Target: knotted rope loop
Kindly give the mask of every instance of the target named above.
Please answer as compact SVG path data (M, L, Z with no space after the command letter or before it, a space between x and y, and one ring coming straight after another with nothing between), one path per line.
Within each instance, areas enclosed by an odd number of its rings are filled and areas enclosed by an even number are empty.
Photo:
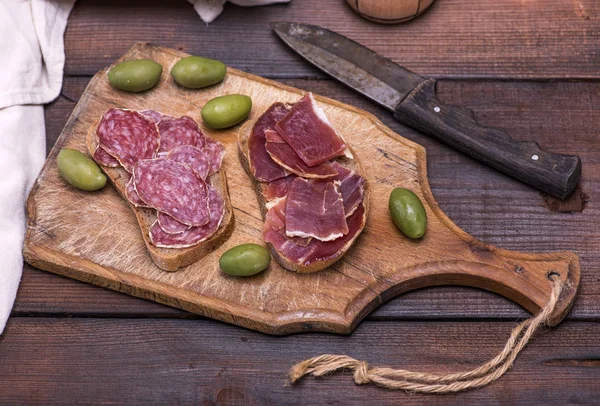
M518 354L527 344L537 329L544 325L548 325L548 320L555 309L564 285L556 272L552 272L547 276L554 284L550 298L547 304L536 316L524 321L514 328L502 351L493 359L474 369L462 372L442 375L387 368L369 368L367 363L345 355L334 355L328 354L315 357L296 364L290 371L290 379L293 384L307 374L319 377L344 369L353 371L354 380L357 385L371 383L390 389L399 389L421 393L435 393L439 394L456 392L483 387L500 378L513 364Z

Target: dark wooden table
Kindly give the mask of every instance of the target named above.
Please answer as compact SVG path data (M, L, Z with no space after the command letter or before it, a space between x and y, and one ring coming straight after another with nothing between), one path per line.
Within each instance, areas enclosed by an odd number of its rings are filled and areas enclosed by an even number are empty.
M596 0L442 0L421 17L405 25L381 26L360 19L340 0L292 0L291 4L249 9L226 5L224 14L209 27L203 24L186 1L81 0L76 4L66 34L66 61L64 87L60 97L45 110L49 151L91 76L139 41L147 41L222 60L231 66L339 100L370 111L398 133L427 147L430 184L442 209L464 230L481 240L508 249L545 252L568 249L580 255L582 271L580 295L569 317L557 328L537 334L509 372L497 382L481 390L449 396L426 396L355 386L349 374L337 374L325 380L309 378L296 385L287 385L286 374L292 363L322 353L344 353L377 365L443 373L471 368L493 356L502 347L516 321L529 315L520 307L494 294L469 288L443 287L412 292L391 300L368 317L351 336L312 334L272 337L43 272L26 265L12 317L0 342L0 403L76 403L331 404L398 403L404 404L523 403L555 404L600 402L600 153L600 3ZM546 150L580 155L583 162L582 190L590 199L581 214L550 211L540 193L512 180L395 121L386 111L324 76L279 42L269 29L269 20L303 21L329 27L364 44L419 73L440 79L439 92L441 99L473 108L482 124L506 128L516 139L538 141Z

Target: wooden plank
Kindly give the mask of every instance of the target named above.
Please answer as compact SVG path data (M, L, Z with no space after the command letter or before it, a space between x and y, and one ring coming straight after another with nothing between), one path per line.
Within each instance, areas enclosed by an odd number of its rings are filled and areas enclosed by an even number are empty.
M261 405L282 404L423 404L458 405L470 402L476 404L580 404L597 402L599 376L600 324L567 322L555 329L538 333L505 376L495 383L480 390L446 396L408 394L402 391L388 391L370 385L356 386L349 372L339 373L323 379L307 378L293 386L287 384L286 373L293 363L323 353L346 354L374 365L441 373L448 373L475 367L492 357L501 349L515 324L511 322L365 322L350 336L323 334L304 334L282 337L273 337L209 320L147 320L12 318L0 344L0 402L11 404L59 404L64 402L125 404L140 403L247 404Z
M268 21L299 21L323 26L339 32L383 54L422 75L438 77L535 78L598 78L597 52L600 41L600 3L594 0L563 1L543 0L524 2L520 0L506 0L499 2L483 2L479 0L447 0L435 2L427 12L410 23L390 26L375 24L359 17L341 0L311 0L293 1L288 4L257 8L244 8L227 5L222 16L208 26L204 25L186 1L164 3L160 0L79 0L75 6L66 34L66 73L70 75L92 74L108 65L136 42L147 41L222 60L232 67L272 78L324 76L282 44L271 32Z
M571 316L580 319L598 319L600 312L600 282L590 270L600 268L600 243L595 226L599 208L597 204L600 173L597 156L600 149L599 131L595 124L600 118L600 113L593 107L600 103L600 84L560 82L553 83L512 82L443 81L440 85L440 98L473 108L482 123L506 128L517 139L537 139L543 147L553 151L574 153L582 156L584 164L584 189L592 200L582 214L557 214L546 211L538 193L463 156L442 145L395 122L388 113L334 82L296 79L285 83L347 102L374 113L387 125L399 133L426 146L428 153L428 171L433 191L441 207L460 227L481 240L511 249L524 249L533 251L572 250L580 255L582 262L582 289ZM129 298L122 295L26 269L15 311L19 314L46 312L77 314L135 314L161 315L177 313L164 307ZM466 288L462 289L449 287L432 289L406 294L381 307L373 316L381 318L448 317L503 317L510 318L523 317L526 313L518 307L495 295ZM62 97L46 109L49 147L60 132L75 103ZM66 78L63 95L76 101L90 78ZM567 134L569 142L564 141Z

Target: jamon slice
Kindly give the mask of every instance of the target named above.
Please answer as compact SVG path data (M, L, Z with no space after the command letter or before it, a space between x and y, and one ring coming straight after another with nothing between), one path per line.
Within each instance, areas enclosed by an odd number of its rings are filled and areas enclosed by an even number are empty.
M266 149L273 161L288 171L299 176L306 178L312 178L325 179L337 176L337 172L329 162L324 162L318 165L311 167L305 164L287 142L274 130L269 129L265 130L266 145Z
M149 206L167 214L180 222L189 226L199 226L207 224L209 220L207 186L204 181L197 177L190 167L165 158L155 158L157 159L141 160L134 168L134 185L139 197Z
M166 158L184 164L189 165L199 178L206 180L211 166L211 162L208 156L204 152L197 148L190 145L183 146L178 146L167 153Z
M176 147L184 145L189 145L194 146L200 149L204 147L206 138L199 128L195 121L191 118L187 116L183 116L178 118L169 117L165 116L159 121L157 125L160 136L161 145L160 146L159 153L164 152L168 152Z
M157 222L160 227L165 233L170 234L178 234L188 230L191 227L176 220L172 217L166 214L161 212L157 212Z
M222 165L223 158L225 154L225 149L223 145L219 142L213 140L209 138L206 138L204 148L201 150L208 156L210 163L209 174L213 174L219 171Z
M264 240L272 246L280 260L285 262L287 268L303 272L310 272L321 269L340 258L348 249L363 229L366 219L364 206L360 205L353 215L348 218L348 233L343 236L332 241L321 241L314 238L305 246L297 244L295 239L286 236L287 216L285 209L287 199L282 199L267 212L263 229ZM322 265L315 269L311 269L318 261Z
M155 123L142 115L136 111L119 109L114 108L107 111L102 117L97 127L98 144L109 154L116 158L127 171L131 173L134 165L140 160L153 158L158 150L160 141L157 129Z
M252 163L250 163L249 142L256 127L256 122L248 122L240 128L237 138L240 158L242 165L252 180L265 220L263 231L263 237L269 247L272 256L283 268L300 273L310 273L322 270L332 265L346 254L365 227L369 206L369 187L365 183L362 201L351 216L346 217L343 205L339 213L344 212L340 217L344 220L348 229L348 233L332 241L321 241L313 237L309 238L287 237L286 208L288 202L290 187L299 179L305 182L322 183L337 182L339 187L346 174L343 170L334 178L323 180L313 179L305 180L293 174L266 183L256 178ZM358 158L352 159L343 158L336 161L345 168L362 176L363 170ZM348 156L352 155L348 145Z
M95 151L93 155L93 159L102 166L115 168L120 166L120 162L115 158L107 152L102 147L98 146Z
M309 265L314 262L319 261L326 261L339 255L340 252L345 252L345 250L363 228L365 219L364 212L364 206L360 205L358 209L347 219L348 229L349 230L347 234L333 241L325 242L313 239L307 248L311 248L310 254L305 256L302 260L304 265Z
M346 153L347 147L343 140L334 130L322 109L316 105L311 93L309 93L295 104L286 116L276 123L275 128L278 133L284 138L307 166L314 166Z
M265 223L263 227L263 237L265 241L272 244L278 252L282 252L286 257L295 258L302 258L309 252L306 248L313 239L296 237L290 237L286 236L286 225L285 221L286 217L285 209L286 205L286 199L282 197L267 213L265 219Z
M264 196L267 201L278 199L286 196L290 188L292 183L297 176L292 174L280 179L274 181L269 183L264 192Z
M149 207L142 200L137 193L134 186L133 181L133 176L131 176L129 181L126 185L125 190L125 194L129 202L136 207L145 207L145 208Z
M338 172L338 175L332 180L340 182L339 188L342 196L345 214L348 217L353 214L362 202L364 198L364 193L366 181L364 178L354 171L343 166L336 162L335 161L332 165L334 169Z
M348 228L341 194L337 185L332 182L306 180L302 178L296 178L293 182L287 195L286 214L286 237L301 237L306 238L313 237L322 241L332 241L348 233Z
M177 234L168 234L159 226L158 222L154 223L150 230L150 240L154 246L168 248L184 248L192 246L208 239L217 232L224 215L224 200L217 190L208 184L208 201L210 216L210 220L206 225L198 227L192 227L185 231Z
M248 158L250 170L255 179L260 182L268 182L285 177L288 173L283 168L273 161L265 147L266 141L264 133L266 129L273 129L276 123L284 117L289 111L288 107L281 103L274 103L269 109L258 118L248 138Z

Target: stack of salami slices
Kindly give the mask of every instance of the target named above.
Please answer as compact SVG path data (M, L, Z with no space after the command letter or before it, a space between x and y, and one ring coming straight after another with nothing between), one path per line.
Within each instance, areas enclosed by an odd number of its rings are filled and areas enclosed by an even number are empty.
M264 208L265 220L263 236L280 264L288 269L300 272L313 272L323 269L339 259L348 250L365 226L367 214L367 185L360 166L342 137L334 129L323 111L310 93L291 106L276 102L250 126L243 127L238 138L239 147L247 172L252 176Z
M212 177L218 176L225 151L223 145L206 136L191 117L185 116L177 118L168 116L152 110L138 111L113 108L104 113L92 134L92 142L88 147L93 153L94 160L103 166L121 193L135 208L144 208L155 214L153 222L146 231L152 245L162 248L177 249L191 247L209 239L218 231L226 211L226 193L213 186ZM122 168L118 180L123 187L119 188L115 181L114 173L105 168Z

